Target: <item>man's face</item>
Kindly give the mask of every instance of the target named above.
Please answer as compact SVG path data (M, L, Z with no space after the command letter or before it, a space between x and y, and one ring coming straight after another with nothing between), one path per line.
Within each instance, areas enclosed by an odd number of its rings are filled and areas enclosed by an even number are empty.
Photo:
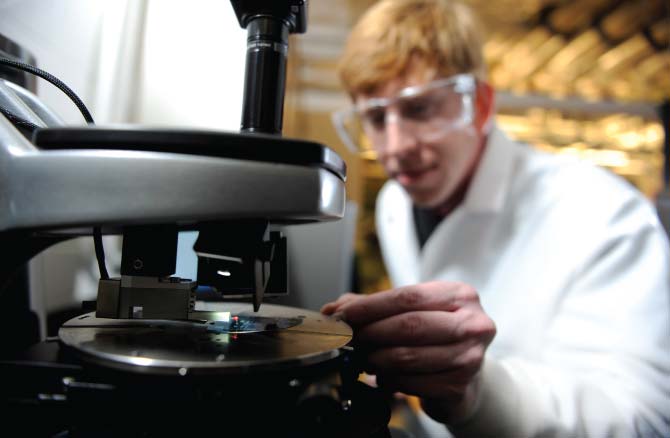
M434 74L429 74L423 69L410 69L409 73L386 84L373 94L357 97L356 104L368 102L372 99L388 99L389 105L377 116L367 116L373 120L377 117L375 135L368 135L377 151L379 160L389 176L402 185L417 206L429 208L438 206L446 201L473 170L484 142L483 127L477 120L476 114L478 106L474 91L469 97L469 104L462 99L464 95L456 92L448 85L433 88L429 85L424 93L422 86L434 83ZM470 119L457 119L455 114L470 114ZM407 93L408 87L416 87L417 94ZM409 99L394 99L401 95L410 95Z

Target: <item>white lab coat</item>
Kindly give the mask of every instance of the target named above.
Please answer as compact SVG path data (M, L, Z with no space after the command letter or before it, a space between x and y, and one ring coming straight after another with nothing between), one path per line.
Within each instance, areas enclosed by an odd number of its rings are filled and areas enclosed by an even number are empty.
M482 373L484 395L475 416L452 431L474 436L587 436L591 437L670 436L670 260L668 240L650 203L625 180L577 160L550 155L511 141L499 129L494 129L464 202L439 224L421 251L418 245L409 197L395 181L388 181L377 199L377 226L385 262L394 287L435 279L461 281L477 288L484 309L496 323L498 333L489 349Z

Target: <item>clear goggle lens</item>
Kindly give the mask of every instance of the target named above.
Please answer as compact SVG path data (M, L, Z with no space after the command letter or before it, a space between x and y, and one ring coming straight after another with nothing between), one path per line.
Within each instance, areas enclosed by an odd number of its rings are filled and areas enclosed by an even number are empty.
M411 134L421 142L436 142L450 131L468 125L472 122L474 114L473 104L476 81L471 74L461 74L422 85L405 88L394 97L384 98L372 98L357 102L355 106L333 113L333 122L341 139L352 151L381 152L385 148L388 124L398 123L405 133Z

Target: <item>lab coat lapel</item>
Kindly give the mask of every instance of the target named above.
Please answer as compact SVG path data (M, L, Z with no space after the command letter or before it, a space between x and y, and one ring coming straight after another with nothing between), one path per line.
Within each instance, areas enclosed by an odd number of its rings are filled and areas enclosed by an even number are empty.
M491 241L498 215L505 206L514 174L518 155L518 148L500 129L494 128L491 133L480 165L474 176L463 203L452 212L440 223L424 246L421 256L420 276L422 281L439 278L465 282L478 286L479 279L485 278L486 273L481 271L487 269L488 264L483 260L488 257L495 256Z
M380 236L380 244L389 276L394 287L415 284L419 282L420 278L419 272L420 262L419 245L413 220L411 200L401 186L394 181L388 181L382 189L377 200L376 215L376 221L377 231Z

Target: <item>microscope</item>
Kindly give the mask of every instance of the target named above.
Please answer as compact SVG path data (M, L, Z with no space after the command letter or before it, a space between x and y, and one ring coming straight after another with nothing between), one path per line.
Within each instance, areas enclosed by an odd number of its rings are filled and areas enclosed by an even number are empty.
M33 257L57 242L93 233L101 276L95 302L85 303L88 308L61 326L57 338L41 341L0 361L0 383L4 413L28 436L145 436L245 433L279 436L391 436L387 425L390 415L385 396L357 379L361 371L352 342L352 329L344 322L312 311L263 303L264 297L288 294L287 245L280 226L340 219L344 215L346 164L334 151L318 143L281 137L282 119L289 34L307 31L307 0L230 0L240 25L248 34L241 133L190 130L105 127L65 127L38 97L11 81L0 80L0 105L6 110L0 118L0 239L1 246L0 293L13 294L9 280ZM188 230L200 232L194 250L198 257L198 279L175 278L178 232ZM106 271L100 235L123 234L120 278L110 278ZM207 302L198 297L202 289L209 291Z

